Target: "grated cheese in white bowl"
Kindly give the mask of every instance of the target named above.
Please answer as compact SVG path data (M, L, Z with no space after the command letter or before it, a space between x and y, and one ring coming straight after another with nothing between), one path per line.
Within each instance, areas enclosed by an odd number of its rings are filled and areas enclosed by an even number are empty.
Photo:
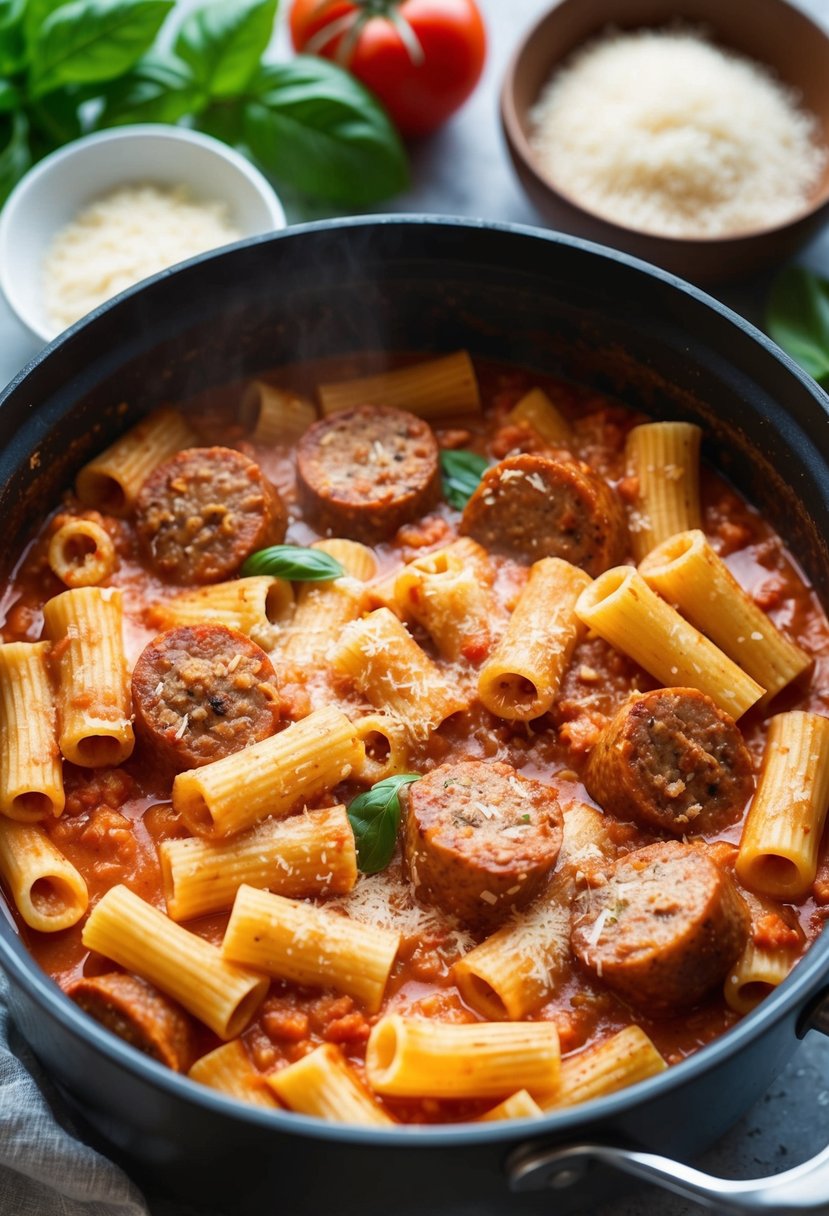
M607 33L578 50L550 80L531 113L533 149L540 168L557 188L583 207L607 219L636 230L671 237L700 238L749 233L787 222L804 209L826 166L829 155L820 141L817 119L801 107L797 97L760 64L714 46L696 31L670 29Z
M100 197L83 209L72 221L56 233L44 255L42 266L42 292L49 318L59 330L69 326L97 306L133 284L194 255L239 240L243 234L229 222L226 202L195 200L184 186L162 187L150 183L125 186Z

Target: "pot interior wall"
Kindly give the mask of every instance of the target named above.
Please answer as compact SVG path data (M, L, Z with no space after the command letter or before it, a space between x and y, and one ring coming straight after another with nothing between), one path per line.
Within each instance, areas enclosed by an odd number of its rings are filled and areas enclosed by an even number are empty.
M0 412L0 507L8 536L22 537L49 509L83 461L156 403L179 400L207 387L297 360L364 350L439 352L465 347L476 355L556 372L617 394L622 400L660 418L687 418L702 422L706 436L706 455L773 519L820 590L829 591L829 552L819 520L829 498L825 464L816 459L809 441L825 445L817 397L747 333L689 294L610 256L514 232L435 224L391 223L305 230L206 258L133 294L77 330L11 394Z

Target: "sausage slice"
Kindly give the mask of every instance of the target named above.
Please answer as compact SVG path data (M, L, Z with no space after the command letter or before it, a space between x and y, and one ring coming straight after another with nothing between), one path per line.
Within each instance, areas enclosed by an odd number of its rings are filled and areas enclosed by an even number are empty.
M72 983L65 991L89 1015L123 1040L177 1072L186 1072L196 1058L195 1026L183 1009L141 978L125 973L113 972L99 976L82 978Z
M491 551L530 564L546 556L559 557L595 576L623 560L629 543L622 504L608 484L585 463L525 453L512 456L489 468L464 509L460 529Z
M438 445L429 426L415 415L389 407L365 405L336 413L315 423L304 434L297 447L297 481L299 500L308 521L321 532L373 544L389 537L401 526L426 513L438 502L441 491Z
M754 786L751 758L736 723L707 696L694 688L673 688L651 691L626 702L601 734L592 750L583 780L592 799L616 816L679 835L719 830L739 817Z
M627 1001L653 1016L666 1016L693 1006L722 981L746 944L750 923L748 910L729 878L701 849L675 841L659 842L627 854L608 868L606 884L586 890L576 903L571 926L571 946L582 962Z
M258 549L282 542L287 526L287 511L277 490L267 481L258 465L242 453L223 447L185 449L157 467L143 483L136 500L138 538L157 572L170 581L189 585L216 582L233 576L249 555Z
M525 906L543 889L561 848L563 817L553 789L522 777L509 764L464 761L440 766L406 789L404 796L406 820L404 849L409 872L416 894L476 928L489 929L502 922L511 910Z
M136 731L140 740L175 770L189 769L208 764L274 734L280 718L280 706L274 669L266 653L243 635L222 625L179 626L156 637L140 655L131 678Z

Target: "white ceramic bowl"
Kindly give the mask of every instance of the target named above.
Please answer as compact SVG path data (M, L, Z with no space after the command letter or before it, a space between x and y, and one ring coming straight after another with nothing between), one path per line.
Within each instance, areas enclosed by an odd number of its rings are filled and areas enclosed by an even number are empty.
M265 177L241 155L212 137L178 127L150 124L114 128L79 139L41 160L16 186L0 214L0 287L14 312L37 336L50 341L59 331L46 312L41 289L41 261L54 233L71 221L86 204L121 185L151 182L163 186L186 186L193 198L222 201L228 205L228 219L245 237L286 227L286 219L281 203Z

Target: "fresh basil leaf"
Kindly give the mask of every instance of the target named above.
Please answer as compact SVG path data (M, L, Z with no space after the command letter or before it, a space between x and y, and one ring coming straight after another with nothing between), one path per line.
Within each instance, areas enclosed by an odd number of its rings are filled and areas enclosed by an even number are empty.
M335 558L321 550L290 545L277 545L252 553L243 565L241 571L242 576L268 575L294 581L327 581L341 577L345 574L345 570Z
M104 105L95 126L104 127L136 123L175 123L184 116L197 113L205 103L207 97L197 84L188 65L172 55L150 54L141 59L132 70L106 88L104 95Z
M800 267L789 267L779 275L772 286L767 315L767 328L772 338L814 378L822 382L829 380L829 282Z
M80 99L75 89L60 89L30 103L28 113L32 128L47 147L54 148L80 137L83 133L79 112Z
M24 30L24 19L27 0L0 0L0 75L13 75L25 66L27 55Z
M408 185L408 165L401 139L376 99L348 73L328 61L310 56L299 56L285 64L264 64L245 91L251 96L244 111L244 139L247 147L268 173L294 186L299 192L350 205L367 204L400 191Z
M199 130L233 146L243 143L243 119L244 101L222 101L208 106L198 115L196 124Z
M486 459L471 451L443 449L440 453L440 461L444 496L447 502L462 511L471 496L477 488L488 463Z
M0 79L0 114L4 113L8 113L18 108L21 103L22 99L18 90L10 81Z
M42 26L52 12L70 2L72 0L25 0L24 33L29 55L36 41Z
M31 165L32 160L28 139L28 123L23 112L19 110L6 118L0 118L0 205L4 202L14 187Z
M353 799L346 810L355 838L359 869L366 874L377 873L388 865L394 852L401 812L399 793L401 786L418 781L421 775L416 773L408 773L389 777L377 783L369 790Z
M256 70L272 36L278 0L212 0L188 15L179 29L174 46L176 54L190 66L196 79L212 98L232 97L243 91Z
M150 48L174 0L73 0L54 11L47 17L32 47L32 94L38 97L65 84L108 81L122 75Z

